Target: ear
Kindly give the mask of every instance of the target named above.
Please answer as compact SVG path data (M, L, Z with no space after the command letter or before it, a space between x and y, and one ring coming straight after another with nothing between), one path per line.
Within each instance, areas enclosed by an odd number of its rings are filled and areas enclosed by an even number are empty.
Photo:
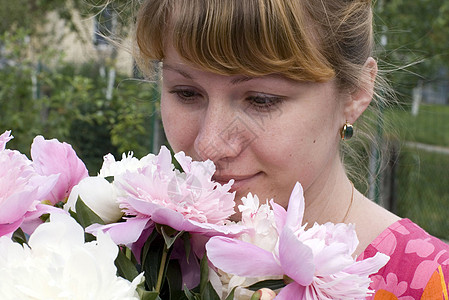
M371 57L369 57L363 66L361 72L361 77L360 82L358 87L350 93L348 101L345 106L344 110L344 114L346 119L349 123L353 123L357 120L370 104L373 97L374 91L374 84L377 74L377 62Z

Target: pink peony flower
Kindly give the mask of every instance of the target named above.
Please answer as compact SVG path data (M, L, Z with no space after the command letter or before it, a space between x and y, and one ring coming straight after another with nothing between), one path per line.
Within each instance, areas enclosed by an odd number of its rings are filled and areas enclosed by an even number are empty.
M163 225L167 225L179 231L187 231L193 233L199 233L212 236L218 233L225 234L239 234L243 227L226 225L228 219L234 212L234 193L228 192L233 182L223 185L212 181L211 177L215 171L215 167L212 161L194 162L182 152L175 154L176 158L185 172L184 174L175 169L171 161L170 151L166 148L162 147L159 154L147 165L141 168L136 172L127 172L115 177L114 184L127 195L118 199L125 214L139 218L150 218L153 222Z
M0 135L0 151L3 151L5 148L7 142L13 138L13 136L10 136L11 131L5 131L4 133Z
M227 219L234 213L234 193L228 193L233 182L223 185L210 180L216 169L212 161L194 162L182 152L175 154L175 157L183 169L184 174L173 167L171 153L166 147L162 147L158 155L147 156L144 161L132 163L136 167L114 175L114 185L117 189L118 201L125 214L125 222L115 223L102 226L95 224L88 227L86 231L95 234L98 230L107 231L117 244L123 244L131 248L138 258L143 239L149 236L155 224L166 225L178 231L185 231L191 233L192 252L199 258L204 251L205 237L220 235L227 235L234 236L240 234L245 227L230 223ZM191 274L199 274L199 265L189 264L185 258L183 247L177 257L180 262L184 282L189 289L199 283L199 277Z
M55 139L49 140L45 140L41 135L34 138L31 148L31 155L33 162L33 166L40 175L46 175L59 174L59 178L57 183L53 189L44 199L47 200L53 205L61 201L65 202L72 188L84 178L88 176L88 172L83 162L79 159L71 146L66 143L62 143Z
M287 212L277 204L271 201L275 217L275 222L279 237L277 247L271 252L246 242L226 237L212 237L206 245L207 253L210 260L215 266L226 272L240 276L251 277L284 275L288 282L275 299L364 299L369 293L369 275L376 272L387 263L389 257L380 253L371 258L357 262L351 256L357 246L358 242L353 225L327 223L323 225L315 224L312 228L305 230L306 225L302 225L304 209L304 201L302 187L297 183L292 191Z
M0 174L0 236L10 234L16 230L22 223L28 211L35 211L38 204L50 191L53 187L58 179L58 175L44 176L37 174L32 166L32 162L24 155L17 151L13 150L5 149L6 142L11 139L8 131L0 136Z

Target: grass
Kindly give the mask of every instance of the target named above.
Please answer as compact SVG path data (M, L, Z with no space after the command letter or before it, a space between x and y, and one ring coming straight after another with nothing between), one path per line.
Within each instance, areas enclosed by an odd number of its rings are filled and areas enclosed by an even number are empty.
M426 104L421 105L417 116L412 116L410 108L389 110L385 114L386 119L393 124L395 124L402 140L419 142L421 143L449 147L449 106L441 105L431 105Z

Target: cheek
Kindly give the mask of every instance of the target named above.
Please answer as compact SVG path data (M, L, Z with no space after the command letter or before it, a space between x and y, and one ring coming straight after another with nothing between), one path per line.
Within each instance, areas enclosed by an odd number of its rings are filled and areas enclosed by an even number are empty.
M335 128L335 121L327 115L327 119L321 115L312 117L298 113L291 115L284 113L282 120L276 127L267 128L263 135L259 136L252 148L258 153L258 157L264 162L266 169L271 170L274 180L281 182L289 182L290 186L293 182L300 181L305 187L314 180L314 177L321 172L338 153L338 137Z
M161 116L165 134L170 145L175 152L184 151L187 155L191 155L191 151L193 151L193 146L198 130L198 119L182 110L174 101L162 93L161 98Z

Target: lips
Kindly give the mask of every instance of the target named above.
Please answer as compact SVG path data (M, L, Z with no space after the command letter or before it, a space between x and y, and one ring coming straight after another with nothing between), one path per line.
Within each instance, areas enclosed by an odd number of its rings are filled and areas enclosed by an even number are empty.
M241 189L247 185L261 174L261 172L257 173L248 175L221 175L213 176L212 179L217 182L223 185L227 183L232 179L234 180L234 183L231 188L231 191L236 191Z

